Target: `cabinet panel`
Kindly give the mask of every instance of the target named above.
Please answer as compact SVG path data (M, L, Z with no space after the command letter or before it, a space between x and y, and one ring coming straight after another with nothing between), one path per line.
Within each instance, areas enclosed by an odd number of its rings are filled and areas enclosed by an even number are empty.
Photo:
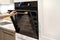
M4 33L4 40L15 40L15 36L13 36L10 34L4 32L3 35Z
M11 0L0 0L0 4L9 4L15 1Z
M0 30L0 40L3 40L3 33L1 29Z

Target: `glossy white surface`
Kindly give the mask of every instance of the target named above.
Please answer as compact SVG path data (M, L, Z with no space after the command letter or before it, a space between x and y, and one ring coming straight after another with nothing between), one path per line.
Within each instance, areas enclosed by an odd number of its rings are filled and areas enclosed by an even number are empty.
M41 5L39 5L40 8L39 8L39 20L41 21L39 22L40 24L39 25L41 25L39 26L41 28L41 31L39 29L40 32L42 37L42 40L60 40L60 0L39 0L40 2L39 4L41 4ZM41 27L40 26L41 26Z

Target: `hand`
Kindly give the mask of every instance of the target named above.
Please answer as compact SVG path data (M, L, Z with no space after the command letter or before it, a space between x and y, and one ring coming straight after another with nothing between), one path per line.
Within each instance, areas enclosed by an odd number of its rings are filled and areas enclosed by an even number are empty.
M13 16L17 14L18 13L14 10L15 11L10 12L10 16Z

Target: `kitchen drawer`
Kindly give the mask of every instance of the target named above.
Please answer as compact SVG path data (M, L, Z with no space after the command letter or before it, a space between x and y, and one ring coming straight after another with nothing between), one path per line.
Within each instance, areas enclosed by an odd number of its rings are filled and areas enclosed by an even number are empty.
M12 35L5 32L3 33L4 37L3 40L15 40L15 36L12 36Z
M15 31L14 33L6 30L5 30L2 32L10 35L13 36L15 35Z
M0 30L0 40L3 40L3 33L1 29Z

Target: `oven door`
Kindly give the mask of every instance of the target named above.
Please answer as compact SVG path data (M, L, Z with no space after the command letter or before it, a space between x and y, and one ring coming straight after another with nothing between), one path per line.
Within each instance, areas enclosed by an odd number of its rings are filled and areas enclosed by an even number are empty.
M18 14L14 16L11 17L11 18L16 30L16 32L27 36L34 38L38 38L36 31L34 28L34 27L31 20L30 12L26 13L28 14L24 13L19 13L18 11ZM23 10L23 12L24 12L24 11Z

